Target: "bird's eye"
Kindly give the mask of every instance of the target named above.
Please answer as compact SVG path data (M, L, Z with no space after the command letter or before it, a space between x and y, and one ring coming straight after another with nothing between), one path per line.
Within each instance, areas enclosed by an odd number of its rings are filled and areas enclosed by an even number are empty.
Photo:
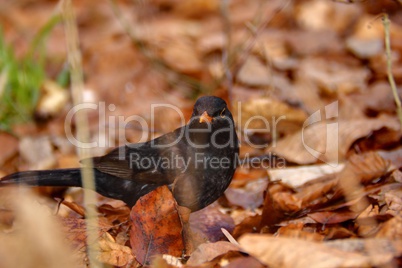
M226 109L225 107L220 113L220 115L222 118L225 117L224 113Z

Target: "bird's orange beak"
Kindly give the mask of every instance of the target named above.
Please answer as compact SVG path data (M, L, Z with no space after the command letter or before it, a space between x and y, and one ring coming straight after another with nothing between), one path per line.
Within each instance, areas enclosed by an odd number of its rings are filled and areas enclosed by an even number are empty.
M205 123L209 122L207 123L211 123L211 122L213 118L212 117L208 115L207 111L203 111L205 112L200 116L199 122L201 123L205 122Z

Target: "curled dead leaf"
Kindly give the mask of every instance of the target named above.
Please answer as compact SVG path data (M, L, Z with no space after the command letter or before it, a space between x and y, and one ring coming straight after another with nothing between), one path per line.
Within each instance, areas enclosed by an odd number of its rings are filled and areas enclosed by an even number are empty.
M323 241L324 237L324 236L318 233L314 232L309 232L304 230L304 225L301 221L297 223L290 223L285 226L280 227L277 232L277 236L284 237L293 238L297 238L309 241Z
M67 200L62 200L62 202L61 203L70 209L78 214L83 217L85 216L85 208L82 206L74 202L71 202Z
M5 206L11 205L14 211L13 220L13 228L7 230L1 222L0 241L0 267L58 267L63 268L74 267L78 267L82 264L71 249L70 245L66 241L60 223L47 206L36 201L38 197L33 195L31 191L21 188L17 190L9 188L6 194L0 194L0 203L3 211ZM0 213L1 220L4 220L3 213Z
M239 71L238 76L239 81L247 85L252 86L268 86L272 84L272 70L265 65L256 57L250 55L246 61Z
M123 201L117 200L108 200L107 202L103 204L98 207L99 212L104 214L105 216L111 224L116 223L121 223L127 221L128 221L130 213L130 209Z
M229 242L223 241L217 241L219 242L211 243L205 243L200 245L192 254L190 258L187 263L189 265L201 265L206 262L210 261L216 257L223 254L228 252L229 251L240 251L239 247Z
M57 83L50 80L46 80L43 84L41 88L41 94L35 112L38 117L47 119L47 118L55 116L59 114L66 106L68 102L70 97L69 95L69 91L63 88Z
M295 18L299 25L304 28L313 32L326 29L328 32L335 31L343 31L349 27L355 17L360 15L361 12L359 8L354 6L353 7L349 7L342 5L338 5L334 2L310 1L312 2L301 2L301 3L295 13Z
M98 260L104 263L117 266L122 266L126 265L134 260L134 257L130 248L129 247L117 244L113 238L109 233L105 233L100 237L99 244L99 254L97 257Z
M353 252L349 252L328 247L324 243L320 243L295 239L279 237L273 237L269 235L252 234L248 234L241 237L239 241L242 248L248 253L270 267L295 267L299 268L312 267L369 267L372 263L371 257ZM389 261L389 257L385 262Z
M261 220L262 216L257 214L258 215L249 216L243 219L243 221L235 226L235 228L233 231L233 237L236 239L242 235L248 233L252 233L259 232L261 223Z
M177 204L171 192L166 186L162 186L153 191L148 194L141 197L131 211L130 217L132 222L132 227L130 231L130 243L134 254L137 260L142 264L148 263L152 257L158 254L166 254L174 256L181 256L184 249L184 244L182 234L182 225L179 214L176 208Z
M177 39L173 42L169 42L163 48L163 52L162 56L168 65L169 65L176 70L185 73L197 73L201 72L202 68L202 64L195 50L194 46L191 42L191 40L186 40L183 36L181 39Z
M221 212L217 205L212 204L203 209L190 214L190 218L189 221L191 229L193 232L202 237L204 243L206 241L214 242L218 241L224 238L224 235L222 233L221 228L225 228L231 232L234 228L235 225L232 218L228 215Z
M31 169L36 170L53 168L56 163L56 158L54 155L54 149L49 136L41 136L37 137L27 136L20 140L19 147L19 151L24 160L29 163Z
M344 170L341 172L345 172L347 171L352 173L359 178L360 183L365 184L370 183L374 179L376 179L385 174L390 166L390 161L384 159L378 154L374 152L367 152L369 153L352 155L349 160L345 166ZM351 178L344 178L349 180Z
M2 147L2 150L0 154L0 166L3 166L5 162L6 161L11 157L17 153L18 149L18 139L14 136L8 133L2 132L0 132L0 143ZM0 173L0 177L2 177L1 175Z
M384 238L392 240L401 241L402 239L402 218L400 215L396 215L395 217L389 220L382 225L377 233L375 237L378 238Z
M306 79L317 85L322 92L327 95L341 95L361 91L366 87L366 83L369 77L370 72L367 70L362 68L352 67L333 61L329 61L325 59L307 59L300 64L301 75Z
M399 124L394 118L386 117L381 118L352 120L342 120L337 123L336 121L330 123L326 122L320 122L310 125L306 125L304 129L294 134L288 136L278 141L275 146L269 149L269 151L277 154L292 162L300 164L309 164L317 162L319 160L328 163L338 163L346 157L346 154L352 144L358 139L368 135L374 131L383 128L387 128L393 130L399 130ZM336 124L337 129L329 128L329 124ZM337 133L330 131L339 131Z
M255 132L263 132L284 131L289 132L293 129L300 129L307 116L303 110L289 106L289 105L281 101L269 98L260 98L258 99L253 99L245 102L241 102L240 105L235 106L233 114L239 114L241 118L237 118L237 124L247 131L252 133Z
M319 212L308 214L308 216L314 220L319 223L325 224L329 224L340 223L348 220L355 219L358 215L358 213L350 211L341 212L339 211L336 211L332 212Z
M255 180L248 183L242 188L229 188L225 191L225 195L228 200L232 205L236 205L244 208L245 209L254 209L259 207L263 202L263 194L268 184L267 180Z
M371 267L388 266L394 267L397 266L393 258L400 256L402 252L402 244L397 240L393 241L393 240L377 238L367 238L363 239L342 239L324 242L325 246L335 249L338 249L344 252L357 253L368 258Z
M334 166L323 164L321 165L314 165L294 167L287 168L281 169L282 168L268 170L269 178L274 182L276 181L281 182L296 188L310 181L314 184L314 180L318 178L323 176L328 175L339 172L344 166L342 163L334 167Z

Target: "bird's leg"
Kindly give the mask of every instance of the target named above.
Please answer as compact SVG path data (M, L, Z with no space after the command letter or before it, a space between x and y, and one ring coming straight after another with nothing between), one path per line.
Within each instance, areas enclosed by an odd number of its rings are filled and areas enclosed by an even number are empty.
M177 205L176 207L178 212L179 216L182 226L182 235L185 248L184 249L182 256L183 259L187 259L191 254L191 253L203 242L198 239L196 239L196 234L193 233L190 227L190 225L189 221L191 210L188 208Z

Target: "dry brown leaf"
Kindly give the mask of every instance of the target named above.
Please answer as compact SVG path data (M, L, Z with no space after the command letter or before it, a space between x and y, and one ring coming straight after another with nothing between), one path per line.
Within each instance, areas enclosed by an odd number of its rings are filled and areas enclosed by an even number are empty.
M391 240L402 241L402 218L400 215L396 215L391 219L381 225L380 229L375 236L377 238L385 238ZM401 211L400 209L399 212Z
M197 37L201 34L200 29L197 24L190 20L168 17L159 17L159 20L153 20L147 21L146 25L135 27L133 29L135 36L139 39L158 47L163 48L167 40L178 40L183 38L192 37Z
M267 171L262 169L250 169L243 166L239 166L236 170L232 182L231 187L240 188L245 186L250 181L258 180L266 177ZM244 154L255 155L254 153L249 153L247 150L246 152L242 149L247 148L251 148L245 145L242 145L240 149L240 157L243 157ZM255 154L258 154L257 150Z
M368 267L372 264L370 258L361 254L334 249L327 246L324 243L320 243L296 239L277 237L273 237L269 235L252 234L248 234L241 237L239 240L241 247L248 253L270 267L314 268L315 267Z
M358 213L350 211L336 211L332 212L319 212L308 214L308 216L314 220L319 223L326 224L331 224L344 222L348 220L355 219L358 215Z
M269 176L272 182L278 181L296 188L308 182L316 179L322 176L336 173L343 169L344 165L340 164L334 167L326 164L321 165L314 165L294 167L287 168L281 169L282 168L268 170Z
M277 192L279 193L274 193L272 196L275 204L277 204L277 207L283 212L295 212L300 210L303 206L302 201L299 197L292 193L288 192ZM264 211L267 204L265 202L264 204ZM269 213L265 213L265 215L268 215L272 213L272 211ZM279 213L282 214L284 213Z
M211 13L214 13L218 11L220 6L219 1L213 0L191 0L189 1L178 1L176 5L175 6L175 11L178 16L194 17L197 18L202 17Z
M223 241L217 241L219 242L211 243L205 243L200 245L191 255L187 263L189 265L195 266L196 265L200 265L206 262L210 261L218 256L226 253L229 251L240 251L239 247L229 242Z
M235 225L233 219L228 215L221 212L216 204L213 204L201 210L191 213L189 221L191 230L198 235L203 237L204 241L203 242L207 241L214 242L218 241L224 238L224 236L222 233L221 228L231 231L233 230Z
M123 201L117 200L108 200L107 202L103 204L98 207L99 212L104 214L104 215L108 220L111 224L113 224L125 222L129 220L130 210L130 209Z
M399 148L394 150L388 151L384 151L382 150L378 151L378 154L383 158L390 161L395 168L396 169L398 169L402 167L402 148ZM399 182L402 182L402 180L399 180Z
M86 248L86 241L87 237L86 230L86 224L84 219L79 219L71 217L67 218L62 218L62 223L66 231L66 237L72 244L76 249L85 254Z
M288 35L288 33L274 29L270 29L265 31L260 35L258 39L258 43L254 46L252 51L260 57L270 62L269 65L272 63L273 66L281 70L285 70L294 69L297 67L298 61L296 57L291 57L285 42ZM275 75L271 82L275 82L277 78Z
M383 53L383 42L382 38L372 39L364 40L366 39L361 39L351 36L346 40L346 44L349 50L355 55L361 59L367 59L380 54L381 53Z
M158 255L151 259L151 266L149 267L168 268L174 268L181 267L183 266L181 261L179 258L169 255Z
M264 265L255 258L250 256L246 257L241 257L230 261L229 264L228 264L223 267L228 268L242 268L246 267L255 268L266 268L266 266Z
M170 255L157 255L152 258L150 267L167 268L174 268L183 267L183 265L181 259L178 258Z
M318 86L321 91L327 95L334 96L362 91L366 88L366 84L369 77L370 72L365 69L350 66L333 61L329 61L323 58L317 59L308 59L302 62L300 68L302 76L306 79L311 81Z
M327 52L329 50L336 53L342 52L343 48L340 40L338 35L334 32L322 31L307 31L291 30L286 32L286 39L288 43L291 48L291 51L299 55L313 55ZM300 67L299 64L297 69Z
M300 222L298 223L290 223L285 226L280 227L276 232L276 236L282 237L295 238L296 238L308 241L323 241L324 237L321 235L315 232L309 232L305 230L304 229L304 224Z
M354 238L357 236L353 231L341 226L342 225L337 225L333 226L329 225L330 226L326 226L325 231L325 240L343 239L350 238Z
M27 136L20 140L19 147L19 151L24 160L29 163L30 169L34 170L43 169L50 169L54 167L56 163L56 159L54 155L54 150L49 136L41 136L37 137Z
M251 181L242 188L236 188L230 187L224 192L225 196L232 205L236 205L244 208L245 209L254 209L259 207L263 202L263 193L267 187L268 183L266 179L260 180Z
M377 79L383 79L387 77L387 58L385 53L377 56L372 57L370 60L370 69L372 69ZM392 67L392 74L395 80L397 81L401 81L402 75L402 64L398 61L394 61Z
M331 133L331 139L327 140L328 131L334 130L328 128L328 124L321 122L309 125L303 130L282 139L277 142L275 147L270 148L269 151L282 156L289 161L301 164L309 164L314 163L320 160L327 163L329 162L340 161L344 159L351 145L358 139L368 135L374 131L383 128L388 128L392 130L399 130L399 124L395 119L387 117L382 118L353 120L349 121L340 119L338 128L339 130L338 135Z
M12 229L4 229L5 226L1 225L0 238L0 267L25 267L29 268L40 267L48 268L53 267L80 267L79 262L76 258L77 256L71 250L63 235L61 226L48 207L35 201L38 197L33 196L31 192L26 189L13 190L10 188L6 190L10 194L7 198L6 203L12 203L15 210L15 219ZM4 206L3 198L6 196L0 195L0 204Z
M383 159L380 155L375 152L368 152L368 153L352 155L349 159L344 168L339 175L340 180L351 180L350 174L353 174L358 180L361 184L366 184L371 183L373 179L376 179L380 177L385 174L390 166L390 161Z
M225 43L225 35L221 32L211 32L213 33L208 33L204 36L202 38L198 43L198 51L205 55L214 51L220 50L224 47Z
M188 73L192 74L201 72L203 66L200 60L198 55L195 50L194 44L192 44L191 40L187 40L183 37L177 40L176 38L174 42L165 43L167 44L163 48L162 56L165 61L169 65L174 69L183 73Z
M18 152L18 139L14 136L5 132L0 132L0 142L2 149L0 155L0 166L3 166L4 162L14 155Z
M307 182L303 185L292 189L288 188L283 185L278 184L270 188L266 195L264 205L262 217L262 226L272 227L280 221L286 218L289 213L311 213L309 216L318 222L323 223L336 223L355 218L368 206L368 202L364 202L364 197L369 193L364 191L361 185L365 185L369 184L374 180L382 176L388 172L389 162L383 159L374 152L371 152L360 155L353 155L340 172L322 176ZM333 202L345 196L349 202L344 202L338 206L328 207L329 212L322 212L312 213L320 208L324 208L329 201ZM335 210L344 207L351 207L353 211L347 211L345 214Z
M56 116L64 110L70 98L69 91L63 88L55 82L50 80L43 81L41 88L41 94L37 106L35 110L36 115L40 118L48 119L48 118Z
M179 213L176 208L177 204L171 192L165 185L140 198L132 209L130 215L132 223L132 227L130 231L130 243L134 254L137 260L142 264L149 263L151 257L160 254L168 254L174 256L181 256L184 249L184 244L182 234L182 225Z
M311 204L316 206L320 204L324 204L330 200L333 196L336 189L338 182L337 174L330 174L325 176L317 178L315 181L312 181L303 186L299 187L296 194L293 195L296 200L300 200L301 208L309 207Z
M86 252L86 248L87 230L86 223L85 219L81 219L72 217L65 218L60 219L64 228L66 234L66 238L73 243L76 249L82 252ZM105 218L99 218L98 225L99 229L98 232L98 237L101 237L102 235L113 227Z
M396 261L392 258L401 256L402 250L402 244L399 240L391 241L393 240L374 238L366 238L364 239L342 239L330 241L324 243L326 246L334 249L338 249L345 252L355 253L359 253L363 255L368 257L371 266L378 267L397 267Z
M253 56L249 56L241 68L238 74L238 80L243 83L250 86L268 86L273 83L272 78L272 71L257 58Z
M276 185L268 185L268 187L265 196L261 218L261 220L259 228L266 227L271 228L281 221L286 217L285 212L289 210L294 211L299 211L301 203L300 200L296 199L290 189L280 184Z
M394 181L401 183L402 183L402 172L397 169L398 170L394 170L391 174L391 178L392 177Z
M78 168L79 166L79 158L75 155L68 154L66 155L63 154L63 155L57 158L57 167L60 168Z
M104 263L116 266L123 266L134 261L134 257L130 248L116 243L112 236L108 233L104 233L100 238L99 243L99 254L97 257L98 260Z
M234 220L235 226L236 226L242 222L242 221L248 217L258 215L262 214L261 213L261 209L256 209L255 211L240 209L242 208L238 208L230 211L230 215L233 220Z
M354 32L350 37L346 39L346 46L353 54L362 59L367 59L380 54L383 53L384 47L383 43L384 35L384 29L381 21L377 20L371 16L363 15L357 22L355 27ZM370 25L370 27L367 26Z
M0 230L11 228L13 223L15 219L15 214L12 210L4 208L1 208L0 211ZM0 193L1 195L1 191Z
M388 82L383 81L379 81L369 86L370 87L365 90L359 94L354 96L350 96L350 100L362 111L368 110L369 112L386 113L393 113L395 110L395 100L390 86ZM400 93L402 96L402 90Z
M233 115L239 114L241 118L237 118L237 124L242 127L245 131L252 132L267 132L272 134L276 134L275 131L283 131L290 132L294 129L300 129L300 128L307 117L306 113L300 109L292 107L283 102L274 99L266 98L260 98L258 99L253 99L245 102L241 102L239 106L235 106L233 110Z
M383 159L377 154L374 151L360 155L352 155L344 167L339 173L325 176L325 177L316 179L315 181L311 181L303 186L299 187L294 197L302 202L302 207L316 206L325 204L327 201L336 199L341 197L341 193L347 196L349 201L352 201L355 197L359 199L365 195L359 184L367 184L388 172L389 162Z
M353 212L360 212L366 209L369 205L369 203L366 199L366 194L362 185L366 185L379 178L387 172L390 164L389 161L382 159L376 152L369 152L361 155L352 155L349 160L345 165L345 167L337 176L338 183L334 190L333 199L339 198L343 195L349 203L348 205ZM370 218L371 225L376 226L376 222Z
M296 74L295 81L293 86L294 90L294 94L296 95L296 100L299 101L295 103L303 103L303 108L308 114L312 114L321 109L325 106L328 105L328 101L322 99L320 94L320 90L317 84L304 76L305 75L301 72Z
M71 202L66 200L62 200L62 204L64 205L81 216L84 217L85 215L85 208L82 206L74 202Z
M402 211L402 188L398 188L400 189L393 189L385 193L385 201L388 207L388 211L387 212L396 216L397 215Z
M257 214L257 215L250 216L245 218L242 222L236 225L234 230L233 231L233 237L236 239L242 235L248 233L254 233L259 231L260 230L261 220L262 216Z
M353 21L353 18L360 15L361 11L357 6L352 6L340 5L335 2L325 2L317 0L306 2L301 2L298 6L298 8L295 13L296 19L300 26L304 27L306 30L315 31L325 30L330 31L337 31L341 32L347 29Z
M356 36L357 38L364 39L368 39L383 38L384 36L384 28L383 23L379 20L375 20L375 17L374 17L370 15L363 15L356 23L356 27L354 30L353 36ZM367 26L370 25L370 27Z

